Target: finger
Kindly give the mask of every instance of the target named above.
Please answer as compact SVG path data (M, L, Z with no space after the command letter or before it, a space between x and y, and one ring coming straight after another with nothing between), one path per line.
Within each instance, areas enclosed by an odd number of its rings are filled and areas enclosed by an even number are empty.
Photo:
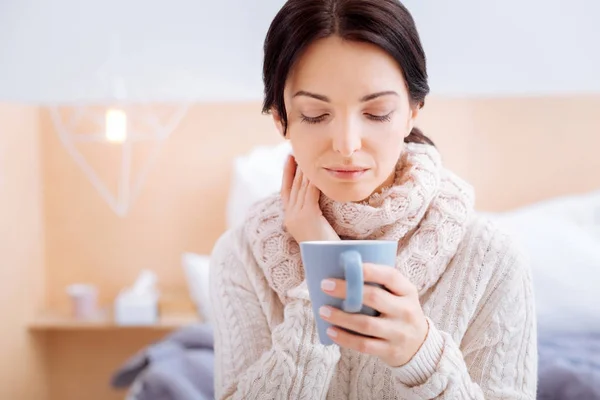
M352 333L336 327L332 327L327 330L328 336L337 344L342 347L354 350L361 353L381 357L386 356L390 351L390 346L387 341L380 339L366 337Z
M399 301L399 297L380 287L368 284L365 284L363 290L363 304L378 311L382 314L387 315L393 315L398 306ZM345 280L337 279L326 279L321 285L323 292L333 297L345 300L347 291L347 285Z
M302 173L302 177L298 191L297 196L297 206L301 208L306 204L306 194L309 183L309 182L305 174Z
M417 289L402 273L393 267L373 264L369 263L363 263L363 273L364 281L367 282L374 283L382 285L395 295L400 296L409 296L417 294Z
M316 207L320 207L319 205L319 201L321 192L312 182L309 182L306 195L305 206Z
M282 180L281 195L284 207L288 204L290 198L290 194L293 180L295 174L296 164L293 156L291 154L287 159L285 165Z
M295 174L292 184L291 188L289 204L293 206L297 205L298 199L298 192L300 188L302 182L303 174L300 168L296 167Z
M347 313L334 307L324 306L320 308L319 312L322 319L336 326L355 332L359 334L376 338L387 339L391 338L392 331L390 328L390 321L384 318L370 316L362 314Z

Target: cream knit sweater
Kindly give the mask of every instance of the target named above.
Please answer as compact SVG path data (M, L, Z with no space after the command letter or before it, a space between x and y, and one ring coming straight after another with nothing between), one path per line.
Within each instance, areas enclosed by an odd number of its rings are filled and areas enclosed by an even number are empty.
M377 358L334 346L324 346L319 343L309 299L305 287L296 243L282 229L281 204L277 196L260 203L245 226L226 232L213 249L211 268L211 292L215 329L215 390L217 399L453 399L536 399L537 353L534 305L529 272L514 243L490 223L469 212L468 191L460 180L443 169L435 149L424 145L410 145L399 165L396 186L361 205L338 204L325 200L321 208L340 236L346 238L398 238L400 247L397 267L419 288L421 304L430 325L428 336L418 353L404 367L390 368Z

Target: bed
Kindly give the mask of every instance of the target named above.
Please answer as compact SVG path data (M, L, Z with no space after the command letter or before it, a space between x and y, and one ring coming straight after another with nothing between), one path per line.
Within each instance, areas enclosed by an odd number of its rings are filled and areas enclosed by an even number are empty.
M579 195L558 197L509 212L488 214L501 228L511 233L519 243L530 260L531 264L538 322L539 381L538 386L538 399L551 400L600 399L600 292L598 288L600 281L600 191Z

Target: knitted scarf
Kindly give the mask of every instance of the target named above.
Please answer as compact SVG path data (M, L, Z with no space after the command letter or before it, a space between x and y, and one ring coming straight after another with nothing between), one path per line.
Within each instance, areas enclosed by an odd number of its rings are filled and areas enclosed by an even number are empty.
M410 143L406 146L397 164L394 184L360 203L340 203L321 195L320 204L324 216L342 239L375 239L394 240L399 242L396 266L417 288L421 295L435 284L456 252L466 230L474 206L474 195L471 187L442 166L440 155L434 146ZM274 195L255 205L251 210L244 229L252 252L271 287L285 304L289 299L289 291L303 284L304 274L298 242L284 229L282 201L279 195Z

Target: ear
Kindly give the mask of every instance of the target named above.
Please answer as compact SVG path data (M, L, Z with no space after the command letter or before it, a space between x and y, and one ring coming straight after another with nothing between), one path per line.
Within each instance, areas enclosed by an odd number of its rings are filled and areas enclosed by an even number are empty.
M417 105L411 105L410 108L408 123L408 132L410 133L414 127L420 111L420 105L416 104Z
M271 112L273 119L274 122L277 129L282 137L285 137L283 122L280 115L276 110L272 109Z

